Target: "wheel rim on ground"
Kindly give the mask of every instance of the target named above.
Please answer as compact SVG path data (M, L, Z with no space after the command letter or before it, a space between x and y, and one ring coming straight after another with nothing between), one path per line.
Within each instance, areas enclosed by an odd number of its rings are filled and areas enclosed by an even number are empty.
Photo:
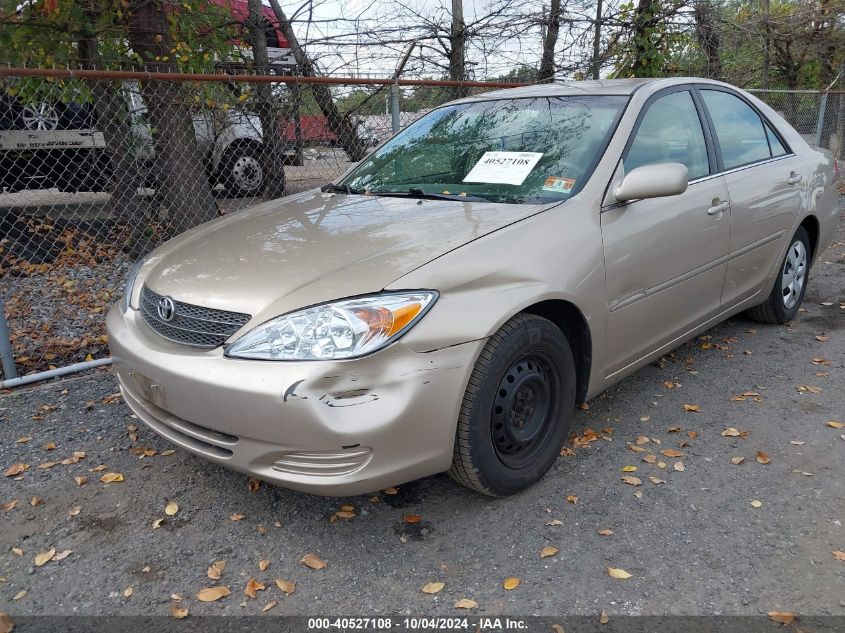
M530 353L521 356L513 362L500 381L493 405L491 420L491 432L494 451L501 462L509 468L520 469L530 464L547 449L547 443L557 421L556 417L558 397L556 386L560 384L560 375L556 367L544 354Z
M794 307L797 303L800 297L804 285L807 272L807 252L803 242L799 240L792 244L787 254L782 271L781 284L782 296L784 307L788 310Z

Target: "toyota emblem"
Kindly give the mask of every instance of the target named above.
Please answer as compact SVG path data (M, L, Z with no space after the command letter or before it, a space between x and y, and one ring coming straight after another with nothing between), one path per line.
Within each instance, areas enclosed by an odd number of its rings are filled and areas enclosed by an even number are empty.
M159 299L157 306L157 313L160 319L166 322L171 322L174 318L176 313L174 301L170 297L164 296Z

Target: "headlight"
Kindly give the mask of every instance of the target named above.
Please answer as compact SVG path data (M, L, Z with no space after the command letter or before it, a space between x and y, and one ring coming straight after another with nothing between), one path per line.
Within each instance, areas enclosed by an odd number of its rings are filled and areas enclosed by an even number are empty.
M139 270L145 262L146 258L142 257L131 266L127 275L127 279L124 294L121 300L121 308L124 313L129 310L131 297Z
M257 327L234 342L225 353L228 357L267 360L318 360L355 358L374 352L390 344L411 328L433 304L438 294L432 291L388 293L339 301L311 307L272 319Z

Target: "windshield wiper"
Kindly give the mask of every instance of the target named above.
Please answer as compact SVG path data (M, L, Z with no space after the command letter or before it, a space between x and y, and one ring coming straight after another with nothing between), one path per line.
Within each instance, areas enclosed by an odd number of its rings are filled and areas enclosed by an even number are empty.
M331 183L325 185L319 189L323 192L338 193L344 193L349 195L356 194L361 194L365 193L361 190L355 189L348 185L344 185Z
M374 190L367 193L378 196L384 196L405 197L419 199L435 199L459 201L475 201L486 202L486 198L470 195L465 195L438 193L432 193L426 192L417 187L410 187L406 192L396 191L386 191Z

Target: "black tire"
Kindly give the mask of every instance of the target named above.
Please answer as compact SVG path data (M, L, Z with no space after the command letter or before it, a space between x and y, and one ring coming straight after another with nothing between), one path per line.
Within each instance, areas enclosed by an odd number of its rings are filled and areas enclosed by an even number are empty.
M802 304L807 285L811 258L811 247L809 237L804 227L799 227L792 239L782 262L772 290L766 301L747 310L747 315L752 319L759 322L769 324L783 324L795 318ZM793 263L799 256L803 252L803 268L800 273L801 286L797 292L791 292L790 302L784 298L786 292L783 288L784 276L793 275Z
M515 316L489 339L481 353L469 380L459 414L452 466L448 474L460 484L489 496L503 497L519 492L539 480L554 463L571 427L575 402L576 373L572 352L566 337L553 323L539 316L523 313Z
M218 182L222 183L226 190L226 195L233 197L251 197L260 195L264 190L266 178L266 174L260 159L259 148L250 143L240 143L228 149L225 154L221 163L222 165L217 177Z

